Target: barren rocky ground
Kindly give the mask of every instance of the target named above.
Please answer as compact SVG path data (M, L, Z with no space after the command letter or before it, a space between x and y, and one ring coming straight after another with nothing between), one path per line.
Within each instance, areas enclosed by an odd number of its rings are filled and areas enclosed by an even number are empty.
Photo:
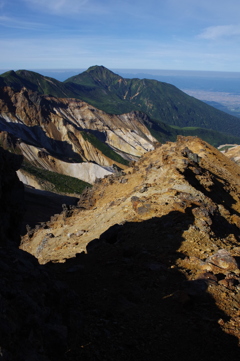
M177 143L168 143L145 155L137 162L115 176L108 176L94 184L92 189L86 190L75 208L66 208L60 215L56 215L48 222L31 230L22 239L20 248L36 257L44 270L54 279L59 279L75 296L78 302L72 306L81 310L82 327L57 359L49 356L49 360L180 360L214 360L239 360L240 290L240 243L240 168L223 154L198 138L190 137L179 137Z

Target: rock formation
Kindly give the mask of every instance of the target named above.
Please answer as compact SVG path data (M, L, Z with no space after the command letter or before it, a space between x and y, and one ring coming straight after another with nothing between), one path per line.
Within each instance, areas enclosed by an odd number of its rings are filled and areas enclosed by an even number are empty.
M19 91L14 91L10 87L0 88L0 130L8 132L18 139L18 146L25 158L33 164L39 167L79 178L87 182L93 183L95 179L113 173L115 167L125 168L128 160L135 160L147 151L154 149L154 144L156 140L151 134L145 124L149 122L149 118L143 113L135 112L119 115L111 115L99 110L80 100L74 99L60 99L52 97L42 96L35 92L23 88Z
M207 359L224 361L226 357L236 361L240 353L238 348L240 313L240 271L239 267L240 251L240 168L215 148L195 137L179 137L176 143L167 143L146 154L137 162L132 162L130 167L96 182L92 188L85 191L74 209L66 209L60 214L22 238L21 248L35 256L41 264L67 284L78 294L85 320L83 338L68 351L69 360L142 360L199 360Z

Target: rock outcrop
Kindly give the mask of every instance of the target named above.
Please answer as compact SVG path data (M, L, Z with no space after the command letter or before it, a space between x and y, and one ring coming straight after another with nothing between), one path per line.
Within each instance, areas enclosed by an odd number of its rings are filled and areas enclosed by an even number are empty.
M62 230L62 215L59 216L59 231L56 224L56 242L59 248L67 233L74 233L73 229L78 225L87 230L73 253L69 247L69 256L71 257L79 251L85 251L88 242L98 237L111 226L125 222L139 222L156 216L161 217L175 210L185 212L190 208L194 218L192 232L199 232L209 238L214 232L213 220L218 221L223 217L233 228L239 225L238 214L240 206L238 196L240 169L214 148L197 138L190 138L179 137L178 142L165 144L144 156L131 167L116 175L109 176L97 182L90 191L93 200L92 207L85 212L81 212L81 220L78 221L79 207L81 210L81 200L69 222L74 225L66 224ZM25 245L25 247L33 247L39 236L41 237L41 231L37 231L35 238ZM63 259L68 255L64 250ZM61 255L56 253L56 260ZM96 219L93 225L91 219ZM50 261L51 257L44 260ZM56 247L54 241L52 247Z
M160 360L194 359L199 361L205 358L224 361L227 356L234 361L239 355L238 340L240 336L239 332L240 246L240 168L212 146L195 137L179 137L176 143L167 143L148 153L123 171L100 180L84 192L76 208L67 210L51 219L43 228L39 227L30 234L22 238L21 248L35 256L39 262L56 274L78 294L84 309L86 324L80 356L87 360ZM77 351L73 348L69 355Z

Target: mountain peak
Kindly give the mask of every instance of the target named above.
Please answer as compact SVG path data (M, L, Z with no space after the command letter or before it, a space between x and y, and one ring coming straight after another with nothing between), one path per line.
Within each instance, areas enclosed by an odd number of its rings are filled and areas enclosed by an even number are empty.
M104 69L109 70L107 68L101 65L99 66L100 65L96 65L89 67L86 71L86 72L90 72L95 70L98 69L96 70L100 69Z
M88 73L100 75L104 77L105 76L117 77L119 78L120 76L116 74L107 68L101 65L102 66L94 65L96 66L92 66L88 68L86 72Z
M80 85L84 87L90 87L90 89L98 88L102 96L104 95L107 88L113 84L119 81L119 79L123 79L121 77L105 67L101 65L101 66L96 65L90 67L85 71L81 73L66 80L65 81L64 83L71 83L71 85L75 84ZM91 94L91 99L93 95L94 94ZM102 91L101 87L102 89L103 87L103 93ZM89 101L89 99L86 100Z

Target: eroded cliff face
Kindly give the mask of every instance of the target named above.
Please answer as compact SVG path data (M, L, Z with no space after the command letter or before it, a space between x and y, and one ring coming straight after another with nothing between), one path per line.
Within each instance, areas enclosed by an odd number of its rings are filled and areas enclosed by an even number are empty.
M150 133L144 123L148 121L147 115L137 112L120 115L111 115L97 109L82 101L74 99L59 99L52 97L41 96L24 88L18 92L8 87L0 88L0 130L9 132L19 139L19 146L28 160L47 169L70 175L89 182L90 178L92 183L97 177L106 175L113 171L113 165L124 168L127 160L132 160L136 159L149 150L153 150L156 140ZM86 171L87 166L81 167L78 162L93 163L97 165Z
M199 139L192 137L179 137L176 143L167 143L146 154L137 162L118 175L106 177L85 191L75 209L67 210L51 219L43 228L38 227L23 238L21 248L37 257L41 264L53 262L51 267L80 294L84 293L84 302L86 309L87 326L85 347L82 351L83 355L91 360L98 356L102 359L132 360L134 355L140 360L152 359L157 360L160 353L164 359L179 360L179 354L186 359L202 360L206 352L214 359L224 360L224 350L229 349L233 358L238 354L236 338L239 338L240 280L239 260L240 254L240 168L216 149ZM104 346L104 335L108 335L110 343ZM99 322L98 314L105 315Z
M237 146L234 146L228 149L224 152L225 155L232 160L237 164L240 165L240 147L239 145L235 145Z

